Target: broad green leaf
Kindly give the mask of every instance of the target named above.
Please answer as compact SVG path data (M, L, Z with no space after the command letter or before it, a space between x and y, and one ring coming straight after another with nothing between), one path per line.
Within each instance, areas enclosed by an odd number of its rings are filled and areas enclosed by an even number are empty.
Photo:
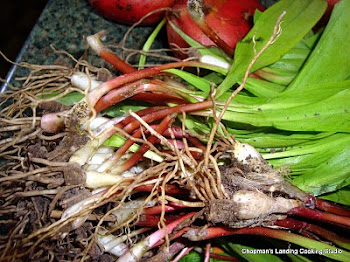
M325 193L332 192L336 190L349 185L350 183L350 166L348 162L350 158L350 148L346 148L341 152L329 158L327 161L316 167L295 178L294 182L296 186L303 190L311 193L316 196Z
M306 85L319 83L340 81L347 79L350 75L350 54L349 50L350 36L349 32L350 26L350 21L349 17L350 9L350 1L346 0L339 2L335 7L332 13L330 20L327 25L324 32L303 68L294 81L290 85L287 89L292 89L305 90Z
M266 130L266 133L260 132L249 133L249 134L239 132L239 130L227 129L232 134L234 134L237 139L242 142L250 144L255 147L261 152L269 152L267 153L283 151L287 149L287 147L295 146L309 141L313 141L327 136L332 133L308 134L299 133L283 132L277 132L274 130Z
M235 59L227 76L223 82L218 88L216 98L222 95L236 83L242 80L244 74L255 54L254 50L259 51L268 41L272 34L274 26L279 16L285 11L287 12L282 21L281 28L281 33L276 41L261 55L252 68L252 72L256 70L269 65L277 61L299 42L312 28L322 16L327 6L326 2L322 0L282 0L266 10L263 14L260 15L256 23L244 39L237 44L235 52Z
M199 252L192 251L184 257L179 260L179 262L202 262L203 260L203 256L198 253Z
M332 201L337 203L350 206L350 186L343 188L335 192L329 193L318 197L325 200L327 200Z
M341 91L345 90L350 89L350 80L344 81L319 84L313 84L307 87L305 91L295 90L287 90L282 92L276 96L266 101L262 101L262 103L255 106L252 104L251 109L268 110L286 108L299 106L313 103L324 100Z
M247 80L246 84L245 89L256 96L263 97L273 97L277 96L280 92L282 92L285 87L281 85L263 80L258 79L250 77Z
M326 99L313 103L291 107L269 110L258 109L249 113L242 113L231 111L231 109L225 112L223 119L240 123L250 124L254 126L268 126L283 130L298 131L336 132L350 132L350 127L349 123L350 119L350 90L348 89L339 92L336 94Z
M69 93L63 97L56 100L59 102L65 105L69 106L73 105L81 100L84 96L84 94L77 92L74 91L74 92ZM56 91L49 93L45 93L45 92L38 97L42 98L51 98L59 95L60 93Z
M192 251L184 257L179 260L179 262L202 262L204 258L204 255L199 253L195 251ZM226 262L227 260L216 259L214 258L210 258L210 262Z
M312 141L309 140L308 142L301 144L287 151L274 153L272 154L264 155L264 159L272 159L283 158L293 156L309 155L315 153L323 152L328 153L337 152L341 150L345 147L350 144L350 134L344 133L339 133L331 135L327 135L327 133L320 135L318 140Z
M61 98L57 99L57 101L65 105L69 106L73 105L78 102L82 99L83 99L84 95L84 94L77 92L72 92Z

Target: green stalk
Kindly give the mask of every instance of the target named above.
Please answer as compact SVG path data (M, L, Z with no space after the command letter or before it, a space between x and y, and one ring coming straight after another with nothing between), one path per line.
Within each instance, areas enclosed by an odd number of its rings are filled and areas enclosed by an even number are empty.
M166 22L166 20L164 17L148 38L144 45L142 49L142 51L146 52L149 51L154 41L158 35L160 31ZM146 62L147 56L143 54L141 54L139 61L139 69L143 69Z

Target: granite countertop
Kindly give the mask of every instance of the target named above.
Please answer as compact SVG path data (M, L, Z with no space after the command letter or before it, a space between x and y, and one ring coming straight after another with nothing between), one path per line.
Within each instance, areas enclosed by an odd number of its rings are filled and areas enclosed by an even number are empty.
M78 58L82 56L87 48L85 37L103 30L107 30L108 34L106 44L118 44L122 39L128 30L129 26L117 24L104 18L100 15L94 12L86 0L49 0L48 3L29 36L18 56L15 62L26 62L32 64L54 64L57 58L62 55L54 52L50 45L59 50L63 50ZM154 27L136 27L128 37L125 46L140 49L144 43L147 37L152 31ZM28 75L28 69L17 66L13 66L9 72L6 79L10 84L17 86L20 84L14 80L16 77ZM163 31L163 36L159 37L154 43L153 48L160 48L165 46L166 38ZM262 0L261 2L267 7L278 0ZM108 66L98 59L97 65L102 66ZM7 84L6 83L1 86L1 91L6 90Z
M118 44L122 39L128 30L129 26L117 24L104 18L100 15L94 12L86 0L50 0L42 13L20 52L15 62L26 62L32 64L54 64L57 58L62 55L54 52L50 45L56 49L66 51L76 58L80 58L88 47L84 37L106 29L108 32L106 44ZM133 29L128 37L125 46L137 49L142 48L146 38L152 31L154 27L140 27ZM22 68L18 66L13 66L6 77L7 82L14 85L20 85L15 80L16 77L23 76L28 74L28 69ZM160 47L164 45L164 38L160 38L155 43L155 47ZM3 84L1 91L7 89L7 84ZM102 61L97 62L104 66Z

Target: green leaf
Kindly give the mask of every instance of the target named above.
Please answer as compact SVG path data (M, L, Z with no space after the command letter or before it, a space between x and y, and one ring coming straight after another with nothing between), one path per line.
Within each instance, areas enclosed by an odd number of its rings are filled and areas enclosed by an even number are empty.
M341 204L350 206L350 186L343 188L335 192L329 193L318 197L325 200L327 200Z
M85 95L79 92L71 92L64 96L64 97L57 99L57 102L59 102L65 105L69 106L73 105L81 100L84 96ZM38 97L42 98L51 98L59 95L60 93L57 91L56 91L49 93L45 93L45 92Z
M203 78L190 73L182 70L176 69L166 69L168 70L163 70L163 72L167 72L175 75L181 78L198 89L204 92L206 95L209 94L210 90L211 82Z
M212 72L202 77L203 78L209 81L210 82L217 84L219 84L223 81L224 77L221 75L215 72Z
M203 254L199 254L199 253L195 251L192 251L184 257L179 260L179 262L202 262L204 258ZM210 262L227 262L227 260L216 259L214 258L210 258Z
M345 90L350 89L350 81L346 80L347 81L325 83L321 84L313 84L306 87L304 91L296 90L288 90L284 91L277 96L272 98L267 102L263 104L256 107L255 108L259 107L261 110L265 110L278 109L299 106L317 102L321 101L330 97L336 94L341 91Z
M322 0L282 0L266 10L263 14L260 15L258 20L254 26L243 40L238 43L236 47L234 62L226 78L218 88L216 97L219 97L229 89L237 82L242 80L245 72L253 58L255 54L254 50L259 51L268 41L272 34L274 26L279 16L285 11L287 12L282 21L281 27L282 31L277 40L261 55L252 68L252 73L256 70L269 65L277 61L299 42L312 28L322 16L327 6L326 2Z
M318 166L308 171L294 179L294 184L303 190L311 193L316 196L322 194L335 191L336 190L349 185L350 183L350 166L348 162L350 155L350 148L346 148L341 152L331 157L325 162ZM326 175L319 175L324 174Z
M203 260L203 256L198 253L194 251L192 251L184 257L179 260L179 262L202 262Z
M312 53L303 68L294 81L290 84L289 89L305 90L306 85L319 83L340 81L347 79L350 75L350 53L348 48L350 41L350 34L344 32L349 32L350 28L350 21L349 17L350 9L350 1L340 1L335 7L325 30Z
M82 99L83 99L84 96L85 95L79 92L72 92L61 98L57 99L57 101L65 105L69 106L73 105L78 102Z
M225 250L229 252L232 251L236 253L246 260L250 262L263 262L267 261L272 262L282 262L283 260L278 257L279 256L273 255L274 250L272 249L264 249L264 251L266 250L271 253L269 254L260 254L256 249L251 247L239 244L236 244L231 242L227 242L227 243L222 244L222 246ZM256 250L256 253L254 253L253 254L254 250ZM251 249L252 253L251 252L249 252Z
M307 58L311 50L310 48L304 39L303 39L294 47L280 59L274 63L265 67L255 71L255 74L262 78L274 83L286 86L294 79L297 74Z
M230 108L224 114L223 119L242 123L250 124L254 126L268 126L283 130L298 131L337 132L350 132L350 127L349 123L350 119L350 89L346 89L326 99L313 103L291 107L269 110L258 109L250 112L250 113L235 112Z
M146 51L145 52L149 51L155 39L166 22L166 20L164 17L154 30L148 38L143 47L142 51ZM143 69L146 62L146 55L141 54L139 61L139 69Z
M134 112L147 108L150 105L148 104L143 102L137 101L132 101L126 100L128 101L123 101L119 103L116 105L110 107L103 111L106 114L111 117L125 116L128 115L130 110Z
M316 140L328 136L333 133L318 133L320 134L306 133L283 132L269 129L264 132L264 130L249 133L239 132L242 130L236 130L228 128L228 131L232 134L234 134L237 139L243 143L247 143L257 148L260 152L264 148L263 152L276 152L283 151L287 149L287 147L296 146L306 142Z
M285 86L263 80L258 79L250 77L248 77L245 88L247 90L251 93L257 96L262 97L274 97L284 90Z

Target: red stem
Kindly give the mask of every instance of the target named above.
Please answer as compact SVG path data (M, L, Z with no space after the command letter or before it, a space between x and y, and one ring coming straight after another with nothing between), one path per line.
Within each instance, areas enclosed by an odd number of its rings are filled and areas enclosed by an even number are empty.
M177 262L188 254L194 247L185 247L175 258L175 259L170 262Z
M154 245L158 243L158 241L162 239L165 235L165 234L163 227L147 237L148 241L147 240L149 248L153 248ZM197 212L192 212L188 214L187 214L172 222L166 226L166 230L168 234L171 234L174 229L182 222L185 220L190 218L194 216Z
M134 95L135 91L141 84L141 80L125 85L118 89L113 90L108 93L100 99L98 101L93 108L97 111L95 112L100 112L105 109Z
M170 238L171 241L180 237L187 232L190 228L191 227L185 227L183 228L176 232L177 233ZM151 247L153 248L157 247L165 243L165 240L161 240L159 241L153 246Z
M140 161L144 154L148 151L150 147L149 145L145 143L139 148L137 152L136 152L126 161L120 166L115 169L118 172L123 172L129 169L133 166L138 162ZM164 130L168 128L168 126L173 119L173 117L168 115L164 118L155 131L160 134L164 132ZM150 136L147 140L149 143L154 144L158 139L158 138L154 136Z
M152 122L163 118L174 113L190 112L202 110L212 107L213 104L212 101L205 101L203 102L188 104L180 105L169 108L164 109L154 112L148 114L142 117L142 118L146 123L150 123ZM124 131L128 133L130 133L139 127L142 124L138 121L136 120L132 122L125 126Z
M315 200L316 208L327 212L343 216L350 217L350 210L343 207L337 205L331 202L319 199L320 198L315 198Z
M232 261L237 262L240 260L236 258L231 256L222 255L214 253L210 253L210 257L221 260L228 261Z
M161 214L162 210L162 206L160 205L158 206L157 206L146 208L143 210L143 214L150 215L152 215ZM164 210L166 212L171 212L180 209L185 207L177 207L165 205Z
M206 245L205 249L204 258L204 262L209 262L210 260L210 254L211 244L209 241Z
M173 68L184 67L197 67L203 65L202 63L193 61L181 61L179 62L169 63L155 67L149 68L144 69L133 72L119 76L113 79L107 81L102 84L97 88L93 90L89 93L89 100L91 105L95 106L98 100L103 96L112 90L129 83L131 83L142 79L151 77L160 74L162 70Z
M136 95L141 95L141 94L145 95L136 97L137 98L143 101L146 101L143 99L148 99L154 102L157 101L161 104L165 104L168 102L175 102L184 103L187 101L182 98L171 92L165 87L161 85L157 84L147 83L142 83L142 80L139 80L123 86L117 89L113 89L105 95L99 99L94 108L98 112L99 112L124 100L128 98L135 98ZM147 98L147 94L152 96ZM146 93L150 91L152 93Z
M190 193L187 190L179 188L178 186L174 185L170 185L166 184L164 189L166 194L173 195L181 195ZM142 185L144 186L139 186L135 188L135 190L143 192L150 192L153 190L154 186L155 185ZM162 189L158 188L158 191L161 192L161 190ZM173 204L170 205L174 206Z
M156 106L154 107L150 107L137 111L136 114L141 117L142 117L149 114L156 112L163 109L167 109L169 107ZM136 120L135 119L133 116L129 116L127 117L119 123L115 125L115 126L119 128L123 128L127 125Z
M114 163L116 163L125 153L135 142L134 143L133 139L128 139L114 154L110 159ZM136 139L141 137L142 135L141 129L138 129L137 131L133 133L132 138ZM112 167L112 164L111 165Z
M333 214L324 213L320 211L315 210L303 207L296 207L289 211L288 214L291 214L296 215L307 218L318 220L320 221L333 223L347 227L350 227L350 219L347 217L345 217Z
M142 227L152 227L150 228L158 227L160 220L160 216L150 215L149 215L144 214L140 215L136 225ZM165 223L168 224L178 219L179 217L179 215L168 215L166 216L165 217Z
M146 102L153 104L160 105L165 105L169 103L182 104L187 103L188 101L183 99L183 98L175 96L175 95L160 93L139 93L132 97L133 100L136 100Z
M350 249L350 240L340 236L333 232L318 226L302 221L290 218L286 218L286 219L276 221L274 224L278 226L283 227L290 229L297 230L306 230L318 235L340 246L345 248Z
M121 59L114 53L110 50L106 48L104 48L99 51L99 56L109 63L117 69L119 70L123 73L130 73L136 71L136 69Z
M203 154L206 150L206 146L203 145L201 141L197 138L192 136L189 136L187 139L197 148L201 149L203 152Z
M244 234L251 235L256 235L274 238L282 240L290 241L291 238L299 236L289 232L282 231L282 230L260 227L250 227L235 229L237 228L232 228L221 226L218 227L210 227L204 230L204 232L200 232L200 229L193 229L189 230L185 236L186 237L193 241L201 241L220 237L232 235L240 235Z

